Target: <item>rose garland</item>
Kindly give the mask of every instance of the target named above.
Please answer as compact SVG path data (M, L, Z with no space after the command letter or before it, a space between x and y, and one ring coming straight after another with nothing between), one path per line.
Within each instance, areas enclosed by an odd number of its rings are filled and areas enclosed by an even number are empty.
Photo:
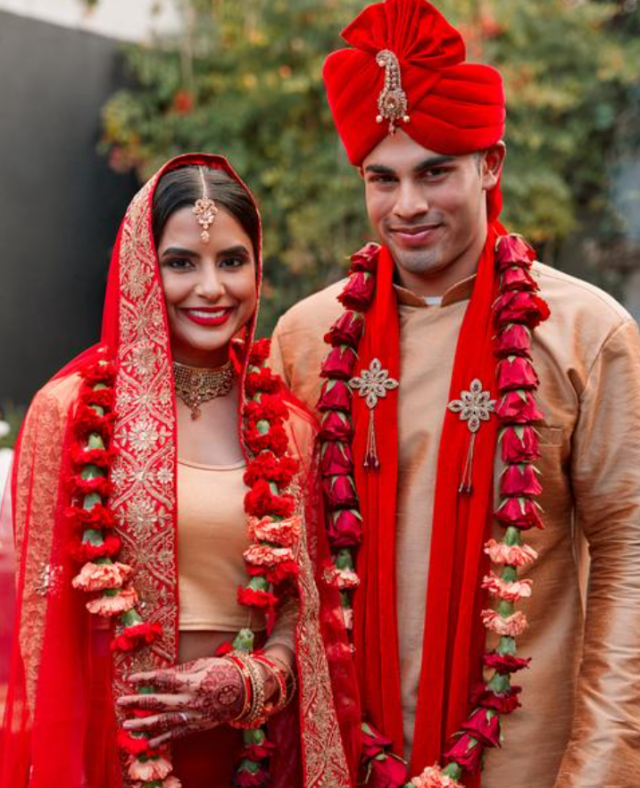
M117 560L122 546L121 540L114 532L115 519L108 505L111 488L109 472L116 453L112 445L115 414L113 384L116 372L114 363L101 359L81 372L82 382L72 424L75 439L71 451L73 470L70 480L71 505L65 512L79 533L69 546L70 555L82 567L72 581L72 586L91 595L86 607L92 614L117 618L118 631L111 643L112 651L132 651L151 644L163 635L160 624L145 621L138 608L138 596L131 582L132 567ZM250 489L245 498L249 532L253 542L244 555L250 579L246 587L238 589L238 599L241 604L266 612L268 633L273 625L278 599L272 589L297 576L298 568L292 548L300 537L301 519L295 513L295 497L287 490L298 469L298 463L288 455L288 438L283 425L289 414L281 395L281 381L265 367L270 345L263 340L256 343L250 352L246 382L247 400L243 415L243 438L251 457L244 478ZM180 781L172 774L173 768L166 746L150 748L147 733L122 731L118 732L118 744L127 756L128 774L138 788L180 788ZM261 788L269 783L268 762L275 746L267 740L263 717L255 728L243 730L243 751L232 782L238 788ZM254 633L249 629L242 629L233 644L221 649L219 655L233 650L246 653L254 650ZM132 714L141 717L154 713L140 710ZM140 689L145 694L155 690L151 685Z
M498 440L504 468L500 481L500 503L494 515L505 531L502 541L490 539L483 548L497 568L482 579L482 588L497 600L497 608L481 611L484 628L500 637L497 648L483 656L484 668L493 671L491 678L472 688L470 703L474 709L443 752L444 767L436 764L407 782L406 763L391 753L391 741L365 722L363 726L363 764L372 785L384 785L388 788L461 788L463 773L474 774L480 767L484 749L501 745L500 715L509 714L519 707L520 686L510 684L512 674L529 666L529 660L517 657L516 639L527 627L526 616L514 606L522 599L531 597L531 580L519 579L519 570L537 559L537 552L523 542L522 533L533 527L542 527L537 499L542 489L534 462L539 456L539 440L533 425L544 418L534 402L539 380L532 363L531 344L533 329L549 316L548 306L537 294L539 287L530 270L536 254L520 236L501 236L496 245L496 263L499 276L499 296L492 308L497 332L494 342L497 382L501 398L496 409L501 427ZM317 406L321 414L321 467L327 512L327 531L334 562L324 572L324 580L340 590L347 628L353 628L352 595L359 583L355 567L355 554L362 539L362 522L353 473L351 394L348 382L353 374L367 310L373 301L379 246L371 243L351 257L350 277L339 299L347 310L330 329L324 340L332 347L322 366L320 375L325 379Z

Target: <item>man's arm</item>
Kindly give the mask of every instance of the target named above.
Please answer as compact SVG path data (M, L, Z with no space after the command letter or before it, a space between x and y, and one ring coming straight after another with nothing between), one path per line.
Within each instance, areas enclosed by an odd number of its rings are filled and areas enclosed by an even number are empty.
M574 436L571 471L578 519L588 541L591 559L582 660L578 679L572 735L558 774L555 788L636 788L640 783L640 341L636 324L629 319L611 333L595 360L580 400L580 414Z

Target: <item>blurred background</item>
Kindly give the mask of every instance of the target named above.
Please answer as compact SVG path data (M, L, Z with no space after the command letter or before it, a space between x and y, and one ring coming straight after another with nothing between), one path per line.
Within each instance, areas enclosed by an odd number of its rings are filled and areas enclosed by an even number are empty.
M0 446L10 447L24 407L41 384L67 360L98 338L107 268L119 221L136 189L164 160L183 151L200 150L225 153L259 197L266 231L266 282L260 331L269 333L277 318L294 301L342 276L349 255L368 235L358 174L350 167L332 125L320 76L324 56L341 44L339 32L367 3L359 0L0 0L0 249L0 407L10 427ZM504 74L509 110L504 222L536 243L541 260L606 288L640 318L640 11L636 0L437 0L436 4L465 35L470 59L494 63Z

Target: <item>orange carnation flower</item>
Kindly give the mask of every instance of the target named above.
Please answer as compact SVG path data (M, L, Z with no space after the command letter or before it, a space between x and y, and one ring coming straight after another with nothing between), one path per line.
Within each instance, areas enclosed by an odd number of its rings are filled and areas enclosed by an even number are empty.
M74 577L72 581L73 588L83 590L88 592L99 591L109 588L116 588L122 586L127 577L131 574L132 570L130 566L121 563L99 564L88 562L82 568L79 574Z

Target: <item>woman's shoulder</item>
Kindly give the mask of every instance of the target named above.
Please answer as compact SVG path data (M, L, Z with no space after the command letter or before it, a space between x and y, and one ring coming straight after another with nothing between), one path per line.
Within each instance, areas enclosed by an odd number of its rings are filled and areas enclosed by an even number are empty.
M35 395L27 412L26 424L43 419L63 418L67 415L77 399L77 395L81 384L81 376L75 372L54 378L45 384Z

